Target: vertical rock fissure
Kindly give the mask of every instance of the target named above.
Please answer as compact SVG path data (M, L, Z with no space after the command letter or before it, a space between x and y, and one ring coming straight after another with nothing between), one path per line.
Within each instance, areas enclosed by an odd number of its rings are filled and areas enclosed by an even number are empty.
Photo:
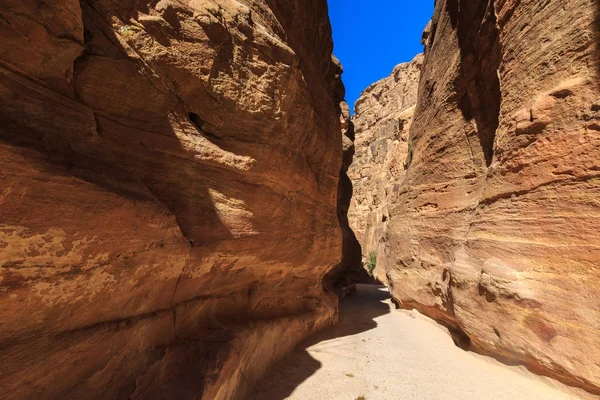
M494 5L493 1L481 1L477 2L461 0L449 0L446 4L452 25L456 29L461 55L461 64L459 73L455 81L455 87L460 89L456 94L458 106L464 118L474 122L486 166L490 167L493 157L495 136L499 123L500 103L501 99L500 84L498 73L501 61L501 49Z
M351 120L348 105L344 102L340 102L340 116L342 124L343 162L340 170L338 187L337 202L337 214L338 220L342 234L342 260L340 265L329 273L324 280L325 286L338 291L338 294L342 294L346 290L348 285L352 280L352 276L363 271L361 261L361 247L354 232L350 226L348 214L353 195L353 185L352 181L348 175L348 170L352 164L355 151L354 142L355 136L354 125Z

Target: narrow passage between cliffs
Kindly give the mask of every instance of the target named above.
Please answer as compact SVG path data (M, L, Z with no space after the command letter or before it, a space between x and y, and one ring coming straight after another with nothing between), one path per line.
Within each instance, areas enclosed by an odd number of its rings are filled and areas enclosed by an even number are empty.
M574 399L560 383L530 373L522 367L507 367L490 358L463 351L456 346L446 329L415 311L395 310L386 287L371 285L358 285L358 291L340 301L340 323L310 339L270 370L247 399L252 400L425 400L490 400L547 400Z

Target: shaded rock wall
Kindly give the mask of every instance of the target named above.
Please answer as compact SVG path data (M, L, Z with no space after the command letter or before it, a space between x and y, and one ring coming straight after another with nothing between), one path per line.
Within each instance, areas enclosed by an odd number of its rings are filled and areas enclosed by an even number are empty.
M415 308L451 327L462 339L463 346L512 362L522 363L534 370L600 395L600 273L600 95L600 4L585 0L565 1L457 0L438 0L428 36L416 107L410 131L412 158L405 177L398 178L398 196L387 200L387 225L375 228L385 231L387 265L382 273L400 307Z
M292 1L166 0L145 2L114 0L4 0L0 12L0 315L0 398L171 398L242 399L270 363L311 332L335 321L337 300L323 291L323 276L342 261L342 239L336 211L342 148L338 102L343 96L339 67L331 58L332 42L325 0Z
M369 281L370 277L362 267L361 247L354 232L350 226L349 215L349 210L353 196L353 183L348 175L355 151L354 141L355 137L354 125L351 119L350 110L346 102L342 101L340 105L340 121L342 129L343 160L338 188L338 218L342 232L342 262L327 274L325 281L326 286L336 291L339 297L343 297L352 287L352 283Z

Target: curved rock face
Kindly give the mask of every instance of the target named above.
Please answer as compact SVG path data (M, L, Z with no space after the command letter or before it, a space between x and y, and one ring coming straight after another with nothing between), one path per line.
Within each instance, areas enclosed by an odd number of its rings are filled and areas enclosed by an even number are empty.
M373 275L384 283L388 260L387 243L389 233L387 228L390 214L388 205L392 205L398 200L400 185L406 174L408 151L412 144L409 140L409 131L417 99L418 85L424 56L420 53L409 63L404 63L395 67L391 75L369 86L361 95L355 105L355 114L353 118L356 134L354 160L349 170L349 176L355 186L349 213L350 225L360 241L363 255L367 256L374 251L377 256L377 266Z
M427 43L416 108L410 132L411 154L405 178L399 175L397 197L386 197L388 217L383 233L374 241L386 243L382 258L388 259L377 276L384 276L396 301L403 307L414 307L463 334L463 345L511 362L523 363L533 370L600 395L600 236L598 232L600 217L600 5L586 0L575 0L566 7L564 1L438 0ZM367 117L363 125L373 125Z
M370 280L370 278L362 267L361 247L354 232L350 226L349 215L349 210L353 194L353 183L348 175L355 151L354 143L355 137L354 125L351 119L350 109L344 100L340 104L340 122L342 127L343 151L343 160L338 189L338 218L342 232L342 247L343 251L341 264L329 272L325 279L327 286L338 290L338 297L344 297L355 282L362 282Z
M292 1L252 0L135 1L131 0L5 0L0 11L0 299L0 398L118 398L241 399L270 363L311 332L335 321L337 300L323 291L322 278L342 260L342 238L336 211L342 144L338 103L343 95L339 66L331 59L332 41L325 0Z

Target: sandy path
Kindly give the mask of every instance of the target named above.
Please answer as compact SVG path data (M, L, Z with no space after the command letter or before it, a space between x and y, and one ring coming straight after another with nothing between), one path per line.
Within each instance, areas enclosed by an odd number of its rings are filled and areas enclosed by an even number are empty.
M551 380L536 376L519 367L507 367L489 358L463 351L456 347L446 330L418 313L392 309L387 290L379 287L359 285L358 293L343 300L340 306L340 324L319 335L295 351L281 363L275 366L249 397L249 400L356 400L363 396L367 400L479 400L530 400L575 399L579 398L556 389L563 386Z

